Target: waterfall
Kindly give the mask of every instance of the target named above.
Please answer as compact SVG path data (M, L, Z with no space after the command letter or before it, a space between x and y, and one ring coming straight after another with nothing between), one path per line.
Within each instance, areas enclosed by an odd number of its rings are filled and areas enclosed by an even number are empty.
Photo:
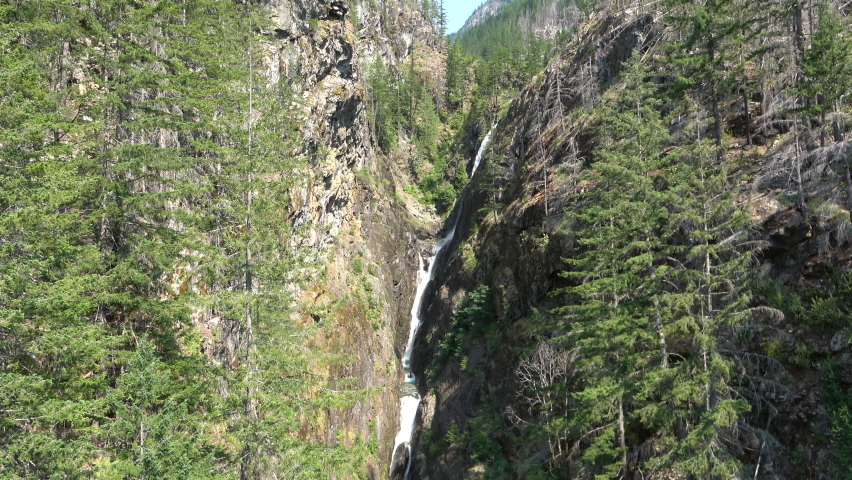
M481 160L486 148L491 141L491 137L498 123L495 123L491 128L484 138L475 158L474 164L471 172L470 177L472 179L474 175L480 164Z
M414 375L411 371L411 362L416 336L422 324L421 314L423 299L426 290L433 279L438 257L443 248L451 242L454 236L456 228L456 219L443 237L439 238L435 246L435 250L427 262L428 267L424 269L423 251L418 253L418 263L417 284L414 301L412 306L409 337L403 357L403 366L405 374L405 386L413 385L412 391L408 393L404 392L400 400L400 428L396 436L390 466L393 467L397 448L401 445L406 444L408 459L403 479L408 480L413 462L413 451L411 447L411 441L416 423L416 417L421 399L420 395L417 391ZM475 158L470 177L472 178L480 163L485 150L490 142L492 134L497 125L495 123L484 138Z

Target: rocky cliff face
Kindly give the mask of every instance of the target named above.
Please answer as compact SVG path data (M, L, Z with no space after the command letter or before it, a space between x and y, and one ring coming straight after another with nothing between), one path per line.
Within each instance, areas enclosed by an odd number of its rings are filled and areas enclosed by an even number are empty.
M557 59L513 101L505 118L498 123L493 136L494 140L483 161L491 163L475 176L459 200L457 242L446 263L442 285L435 293L427 315L436 321L429 336L420 344L423 372L433 371L424 410L422 431L433 445L438 444L447 449L430 448L430 443L419 446L421 466L418 479L485 478L487 462L471 460L471 452L460 444L444 440L453 432L474 426L484 405L497 402L501 409L511 409L515 398L515 385L511 374L520 359L515 355L527 340L516 335L535 310L547 311L555 305L547 294L561 285L558 273L565 268L563 259L576 249L573 236L561 229L561 210L572 199L569 191L550 190L547 217L543 189L545 172L552 180L561 172L577 168L581 158L590 154L592 144L582 142L584 134L577 134L578 142L562 145L546 145L541 142L553 142L561 128L582 130L584 125L563 125L562 119L571 108L590 101L599 85L610 81L617 75L621 64L636 49L641 49L652 42L656 31L651 17L642 16L615 30L612 25L625 19L599 15L586 22L578 48ZM470 292L483 285L489 287L499 323L498 331L465 352L465 365L451 361L437 368L444 360L438 357L446 335L456 327L451 323ZM511 423L490 426L489 434L509 451L516 447L511 446ZM505 212L485 214L480 210L487 204L497 202L507 205ZM526 466L517 465L509 476L523 477ZM552 152L545 160L543 152ZM486 179L489 168L492 178Z
M549 0L545 2L540 2L533 6L528 4L519 10L516 18L511 19L514 30L525 35L531 35L540 39L554 40L563 30L575 26L583 15L574 0ZM483 23L488 19L501 13L513 0L489 0L476 9L459 31L461 33Z
M297 225L312 225L300 243L311 250L323 271L322 278L301 296L314 312L303 321L328 323L321 338L313 339L313 346L347 359L328 373L335 376L357 379L355 388L368 392L367 397L346 408L333 410L303 431L306 437L329 443L379 436L379 454L370 468L374 479L383 476L390 457L399 417L398 388L403 378L399 356L406 343L420 243L436 230L433 217L420 211L416 202L406 203L402 194L401 173L395 164L375 149L366 114L365 66L380 56L387 65L400 65L415 48L438 52L444 46L441 38L416 7L407 1L370 1L271 0L266 2L277 40L268 44L265 59L267 76L274 81L284 78L294 79L303 101L304 121L301 132L309 147L311 183L293 195L299 207L293 219Z
M459 31L462 31L473 27L483 22L487 18L495 15L501 11L504 6L508 4L512 0L488 0L477 8L466 21L465 23Z

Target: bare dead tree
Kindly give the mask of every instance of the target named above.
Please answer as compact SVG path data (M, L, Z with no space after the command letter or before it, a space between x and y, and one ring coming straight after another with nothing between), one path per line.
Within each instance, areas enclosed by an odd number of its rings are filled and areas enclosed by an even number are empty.
M547 419L551 418L562 413L568 408L567 397L563 397L561 403L557 401L558 397L554 387L569 380L575 373L573 365L578 355L578 349L562 350L545 341L540 341L532 355L528 358L520 361L515 370L518 385L517 398L530 409ZM563 456L562 439L562 434L557 433L555 438L547 438L552 458L559 458Z
M545 341L540 341L530 358L521 360L515 370L515 374L521 388L518 393L527 405L534 407L546 406L552 413L554 410L553 402L554 396L552 387L570 378L574 374L573 363L577 356L577 350L561 350Z

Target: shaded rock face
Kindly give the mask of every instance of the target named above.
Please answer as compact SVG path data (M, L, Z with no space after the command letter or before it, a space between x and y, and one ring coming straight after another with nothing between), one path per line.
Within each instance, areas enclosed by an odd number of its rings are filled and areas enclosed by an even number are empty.
M762 228L770 243L769 247L764 251L765 255L770 256L776 256L788 251L793 247L812 237L813 233L811 226L807 222L799 209L789 208L770 215L763 223Z
M408 443L403 443L398 445L393 456L393 462L390 466L390 480L403 480L408 463L409 456Z

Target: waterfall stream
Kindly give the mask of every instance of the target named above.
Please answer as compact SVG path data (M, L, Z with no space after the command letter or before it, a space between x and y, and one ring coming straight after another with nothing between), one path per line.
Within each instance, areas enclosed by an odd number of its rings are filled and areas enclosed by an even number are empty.
M416 416L420 405L421 397L417 390L415 377L411 370L411 362L416 336L422 324L421 314L423 297L434 276L436 261L442 249L451 242L455 234L457 219L447 229L446 235L438 239L433 253L424 267L423 252L418 253L418 261L417 286L411 312L410 332L406 348L403 357L403 366L405 378L401 395L400 420L400 428L396 437L390 465L393 470L394 460L399 446L405 444L408 455L408 459L403 479L408 480L413 462L413 454L411 442L416 423ZM470 177L472 179L481 161L484 152L491 140L492 134L497 125L495 123L484 138L475 158Z

